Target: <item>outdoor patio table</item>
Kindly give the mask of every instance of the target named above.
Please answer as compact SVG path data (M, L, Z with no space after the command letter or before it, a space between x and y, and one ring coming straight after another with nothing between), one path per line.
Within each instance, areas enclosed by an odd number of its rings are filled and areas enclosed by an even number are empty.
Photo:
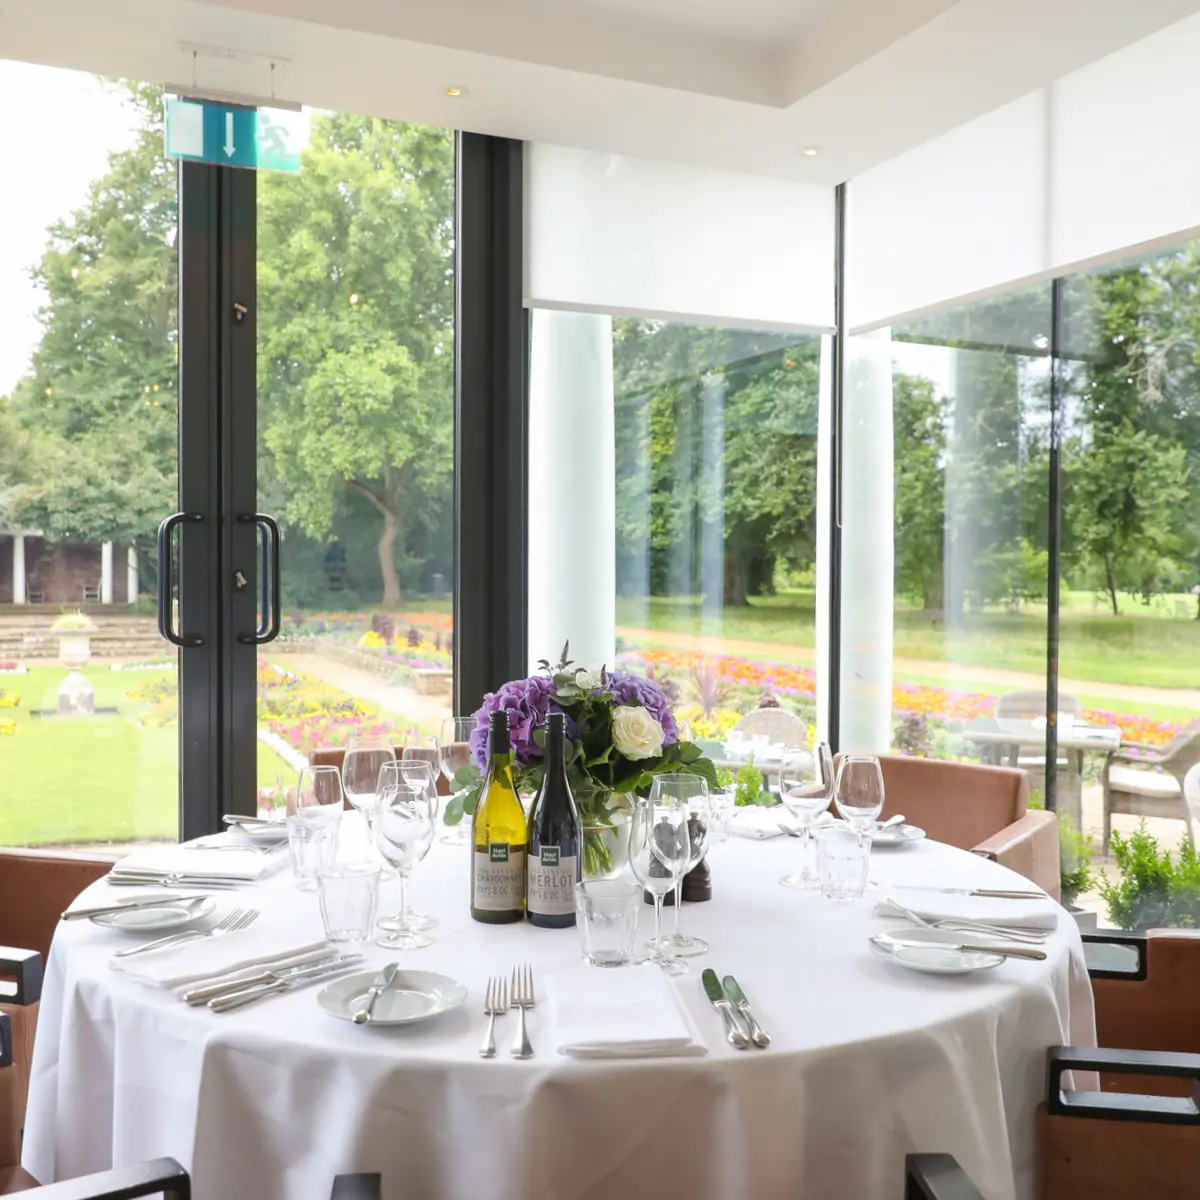
M1044 962L1011 960L989 972L967 977L922 976L871 956L866 938L897 923L874 913L881 891L842 905L781 887L776 881L795 866L798 842L782 837L768 841L731 840L711 850L714 899L684 908L684 928L710 941L713 950L673 983L708 1052L706 1057L577 1061L556 1055L551 1016L542 1002L530 1015L533 1060L508 1058L516 1019L501 1019L496 1060L479 1058L485 979L530 962L542 1000L548 973L579 960L577 931L478 925L468 918L466 849L437 843L414 877L413 903L440 920L432 947L407 954L366 947L371 966L392 960L458 977L470 991L465 1007L430 1022L391 1030L356 1026L324 1014L311 987L218 1015L110 970L110 956L126 937L81 921L59 926L47 967L23 1154L26 1167L44 1181L169 1154L193 1170L195 1200L314 1200L338 1172L383 1171L385 1197L455 1197L464 1200L568 1200L585 1197L795 1200L799 1197L895 1198L907 1151L953 1152L990 1200L1032 1196L1035 1109L1044 1092L1047 1046L1095 1043L1092 998L1076 924L1060 909ZM1028 888L1027 880L970 853L930 842L873 857L872 876L895 883ZM735 974L774 1040L767 1050L733 1050L700 987L700 971ZM319 935L316 897L296 891L287 872L220 898L220 910L247 902L293 921L299 941ZM81 898L101 902L115 891L101 881Z
M1110 753L1120 748L1121 732L1118 726L1095 726L1074 722L1070 727L1059 726L1057 740L1058 751L1066 753L1067 763L1065 785L1060 790L1059 809L1070 813L1078 826L1081 816L1081 795L1084 754L1088 752ZM1044 719L980 717L971 721L963 731L967 739L985 748L985 760L1000 765L1018 766L1020 748L1044 746L1046 733Z

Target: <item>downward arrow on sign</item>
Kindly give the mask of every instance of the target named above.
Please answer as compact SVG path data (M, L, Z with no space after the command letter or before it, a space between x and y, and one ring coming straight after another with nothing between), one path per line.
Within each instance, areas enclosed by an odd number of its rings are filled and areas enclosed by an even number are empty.
M224 151L227 157L232 157L235 152L234 137L234 117L233 113L226 113L225 120L225 138Z

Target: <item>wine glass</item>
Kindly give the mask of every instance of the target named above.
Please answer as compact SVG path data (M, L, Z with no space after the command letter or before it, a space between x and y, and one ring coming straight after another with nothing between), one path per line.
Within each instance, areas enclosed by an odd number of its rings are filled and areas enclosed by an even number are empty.
M317 871L331 867L336 856L340 821L344 805L344 797L341 775L337 767L330 765L306 766L299 773L296 791L294 816L289 820L289 848L292 858L294 875L300 890L317 890Z
M376 844L383 855L395 868L399 876L401 901L399 912L389 920L384 933L376 939L376 944L391 949L416 949L431 945L431 939L411 925L409 918L407 887L408 880L416 864L427 852L434 836L435 824L425 789L411 782L401 782L402 776L389 770L384 777L378 803L375 827Z
M381 771L379 790L381 801L395 784L402 782L420 788L427 797L435 829L438 809L438 796L433 768L426 759L402 759L392 764L385 764ZM427 931L436 927L438 923L436 918L410 908L408 915L408 928L420 931ZM383 917L377 923L378 927L387 930L395 929L395 918ZM432 840L421 857L422 861L432 845Z
M630 865L636 879L653 896L655 911L655 936L650 945L650 960L656 962L668 975L684 974L688 968L682 960L666 956L662 951L662 916L663 898L686 873L691 856L687 809L681 804L656 805L651 799L640 799L635 803L630 824Z
M697 775L668 773L654 777L651 789L651 802L657 805L681 805L686 809L690 849L689 862L684 875L700 864L706 854L714 823L713 809L705 780ZM679 929L683 878L682 874L675 884L674 904L675 908L673 932L666 940L655 947L659 951L679 956L697 956L708 952L710 946L703 939L681 934Z
M434 778L441 771L441 747L438 737L411 731L404 735L401 748L401 759L411 761L425 761L429 763Z
M881 767L877 756L847 756L841 761L837 774L834 793L835 804L841 816L859 836L861 840L869 835L884 804L885 792Z
M458 795L453 790L453 780L457 771L473 761L470 744L470 736L476 726L475 717L450 717L445 720L442 727L441 748L441 771L450 786L452 795ZM470 841L470 822L464 817L455 825L447 826L440 840L451 845L467 845Z
M798 824L803 838L801 847L802 865L799 873L783 876L780 881L785 886L802 890L815 890L819 888L819 880L811 865L815 847L812 829L814 821L827 810L833 796L834 776L831 750L826 742L816 744L811 752L801 747L792 746L785 750L779 767L779 789L781 801Z
M375 819L378 800L378 783L381 769L385 764L395 762L394 748L386 737L375 735L364 735L351 739L345 752L342 771L344 791L351 805L364 814L367 823L370 846L374 848ZM385 866L383 878L395 878L395 872Z

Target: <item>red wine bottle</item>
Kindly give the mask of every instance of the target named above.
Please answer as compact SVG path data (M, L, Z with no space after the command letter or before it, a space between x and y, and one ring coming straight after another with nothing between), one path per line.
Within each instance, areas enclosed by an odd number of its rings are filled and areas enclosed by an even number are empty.
M526 910L529 921L536 926L556 928L576 924L575 884L580 881L582 872L582 831L577 809L567 776L565 758L565 721L562 713L552 712L547 719L543 781L530 815L526 859Z

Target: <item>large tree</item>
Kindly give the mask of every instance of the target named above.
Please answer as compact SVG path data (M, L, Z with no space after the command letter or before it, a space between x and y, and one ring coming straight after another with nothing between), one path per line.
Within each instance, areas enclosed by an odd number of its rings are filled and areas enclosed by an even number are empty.
M300 177L263 177L259 197L259 394L263 447L262 475L277 473L287 492L285 520L316 539L329 536L347 490L366 499L379 519L378 552L384 605L399 606L403 599L395 555L406 529L436 520L436 509L447 503L452 465L453 397L453 140L446 131L341 114L317 116Z

